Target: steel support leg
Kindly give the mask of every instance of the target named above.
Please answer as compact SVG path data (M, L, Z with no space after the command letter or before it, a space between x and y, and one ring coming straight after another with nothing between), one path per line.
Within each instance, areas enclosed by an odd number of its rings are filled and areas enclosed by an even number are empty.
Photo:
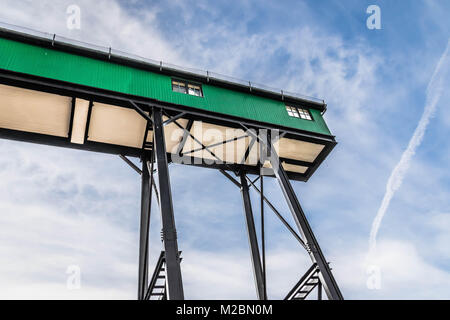
M166 270L167 296L169 300L183 300L184 297L180 264L180 260L177 241L177 236L173 208L167 157L166 150L161 109L156 108L153 110L154 138L154 147L158 172L159 190L159 198L162 226L162 236L166 258Z
M241 191L242 195L247 228L253 268L254 275L258 299L260 300L264 300L265 296L264 282L263 273L256 232L252 210L248 184L246 178L245 174L243 171L240 175L241 187Z
M140 228L139 258L138 290L138 299L140 300L144 299L148 284L148 274L149 230L151 207L151 199L152 195L151 192L150 177L147 162L151 160L147 152L143 154L142 161L141 188L141 205Z
M302 236L306 243L310 257L314 263L316 263L320 271L319 276L326 294L330 300L342 300L343 297L331 271L331 270L320 248L297 197L286 173L284 170L271 141L269 145L271 149L268 152L273 169L292 214Z
M267 300L267 287L266 274L267 276L266 267L266 263L265 242L265 229L264 208L264 189L263 176L260 171L260 177L259 175L260 183L260 187L261 191L260 198L261 222L261 240L262 262L263 276L264 296L264 300Z

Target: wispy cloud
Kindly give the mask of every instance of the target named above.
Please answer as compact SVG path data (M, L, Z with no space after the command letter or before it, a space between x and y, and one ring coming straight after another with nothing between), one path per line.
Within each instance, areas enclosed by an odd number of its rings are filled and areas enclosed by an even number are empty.
M325 115L340 144L307 185L293 183L346 298L445 297L449 275L425 256L420 244L424 242L419 234L411 238L394 223L385 225L396 233L380 243L383 278L382 291L367 291L364 264L367 233L370 227L371 211L378 203L385 181L384 175L398 157L397 153L405 135L409 133L409 120L422 106L410 103L421 98L416 96L425 67L407 63L401 47L386 57L372 41L385 33L358 34L350 43L341 29L342 21L328 29L319 20L309 19L314 2L295 2L295 15L291 15L293 5L271 3L260 9L257 0L236 4L197 1L161 3L77 0L82 12L82 29L66 30L66 7L74 1L19 1L1 0L0 20L107 46L155 59L206 69L324 98L330 107ZM115 157L4 141L0 141L0 200L3 219L0 228L5 238L0 247L0 281L4 297L53 298L134 298L136 294L137 240L139 201L139 180L135 173ZM171 170L175 212L180 245L184 257L182 268L188 298L255 298L239 190L212 171L174 166ZM275 218L267 213L269 293L274 298L281 298L308 267L308 259ZM433 191L442 188L441 201L423 204L427 210L421 212L411 199L402 195L410 210L434 217L435 212L445 212L446 182L437 181L440 173L427 176ZM81 264L83 274L82 291L67 292L65 268L68 263ZM160 251L159 214L156 209L152 213L150 256L154 259ZM292 221L279 189L274 181L267 179L266 190L277 207ZM446 241L444 223L435 222L442 228L427 223L426 232L436 233L435 247ZM429 283L420 281L421 292L411 292L408 287L416 274L426 274L434 280ZM398 213L404 231L418 222L408 218L404 204ZM424 187L417 184L405 184L406 189L412 194L424 194ZM413 53L417 59L429 58L434 52L420 49ZM447 251L426 251L435 258ZM399 272L409 266L405 262L416 266L406 273ZM339 2L343 13L348 14L348 8ZM419 171L429 168L416 162ZM324 18L322 8L314 16ZM330 19L337 13L327 10ZM392 59L399 51L402 59ZM289 23L280 23L289 16ZM442 30L448 25L442 20ZM351 17L360 17L353 11Z
M431 118L435 112L439 100L444 89L445 80L449 70L449 60L450 38L447 46L439 61L428 85L426 97L426 104L422 115L410 141L407 148L403 153L400 160L392 172L388 180L386 187L386 191L382 201L381 205L373 222L369 240L370 252L373 252L376 248L376 237L383 218L395 193L401 186L403 179L409 168L411 160L422 141L426 130Z

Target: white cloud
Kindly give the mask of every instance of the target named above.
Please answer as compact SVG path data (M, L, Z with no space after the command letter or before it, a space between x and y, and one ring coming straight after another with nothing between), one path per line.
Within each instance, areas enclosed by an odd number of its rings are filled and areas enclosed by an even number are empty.
M92 1L82 0L76 1L76 5L80 7L81 13L81 29L69 30L66 26L67 15L66 8L75 2L66 0L62 1L15 1L1 0L0 21L37 30L86 42L116 49L153 59L169 61L182 64L183 60L171 44L162 38L159 31L155 25L155 17L158 12L157 6L150 6L143 10L124 10L123 6L116 1Z
M164 9L154 5L144 9L137 6L126 8L116 1L78 1L83 17L81 30L67 31L65 9L72 1L1 1L0 20L107 46L155 59L203 68L239 77L251 75L251 80L326 99L329 109L326 116L341 143L307 186L296 184L319 239L346 297L355 298L438 298L448 296L448 274L425 260L422 248L398 239L381 240L379 261L383 275L382 290L375 292L366 290L365 260L366 242L360 235L366 233L385 179L403 144L393 136L383 114L399 108L411 91L401 83L385 85L378 72L388 63L362 39L350 48L339 35L315 27L299 26L282 32L248 33L246 24L255 14L243 14L242 20L226 23L216 22L222 12L208 5L210 21L201 28L190 26L198 18L185 2L171 3L166 6L182 5L186 27L169 39L157 22ZM0 221L0 280L2 297L53 298L134 298L136 293L137 253L137 220L139 200L139 183L135 173L114 157L17 143L0 141ZM237 246L237 240L245 239L244 230L233 230L233 223L243 226L236 217L241 213L239 190L226 189L227 196L204 193L203 206L193 192L184 192L180 186L193 189L200 178L214 184L228 183L196 168L182 176L175 167L172 188L177 190L176 207L181 249L184 257L182 265L187 298L255 298L255 293L246 241ZM269 295L281 299L308 266L308 258L289 248L275 247L268 253ZM81 264L83 277L81 291L68 291L65 287L67 264ZM211 247L221 242L222 250L213 253L198 246L208 235ZM448 242L444 232L438 232L434 246L443 250L437 254L447 254L441 241ZM155 223L151 236L154 244L159 239L159 226ZM220 225L221 235L205 231L213 224ZM272 68L280 51L286 57L281 65ZM419 184L414 184L415 195L424 191ZM153 244L151 250L153 259L160 247ZM410 71L418 79L423 78L423 72ZM228 230L233 237L226 251ZM403 219L404 228L413 220ZM223 216L214 216L218 207ZM415 286L416 277L423 277ZM436 226L428 226L433 232Z
M339 267L335 269L335 275L341 286L350 296L359 299L448 299L449 296L448 287L450 283L450 274L434 266L428 261L422 257L415 246L408 242L394 239L384 239L379 241L377 254L370 256L369 261L367 258L365 245L356 251L345 253L338 257L335 263ZM369 265L374 265L379 267L381 272L381 288L378 290L370 290L366 285L368 277L366 270Z
M185 260L182 265L184 281L186 288L185 295L191 299L256 299L256 292L250 257L250 253L248 250L224 251L213 253L203 251L199 251L192 248L184 254ZM294 254L288 250L280 248L268 252L266 257L267 265L267 277L268 295L270 299L283 299L289 291L306 271L310 267L311 263L306 254L299 247Z
M53 206L21 204L5 204L3 201L0 205L2 230L0 234L0 255L2 262L0 268L0 297L4 299L24 298L61 299L76 299L80 298L95 299L109 298L114 299L131 299L135 297L136 265L137 260L136 249L137 238L135 234L101 217L82 214L70 214ZM66 271L71 264L81 267L81 288L69 290L66 285L68 278Z

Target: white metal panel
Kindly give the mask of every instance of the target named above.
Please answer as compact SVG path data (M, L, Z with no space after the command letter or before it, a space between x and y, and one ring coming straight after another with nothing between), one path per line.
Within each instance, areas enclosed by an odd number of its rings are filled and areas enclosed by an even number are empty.
M245 163L247 165L258 165L259 161L259 155L260 151L259 149L260 147L259 142L255 141L252 147L249 152L248 156Z
M279 157L285 158L304 161L312 163L324 148L324 145L318 144L302 141L286 138L282 138L274 144L274 146L278 153Z
M180 142L181 142L183 136L184 130L180 128L173 122L170 123L164 126L164 132L166 147L166 152L175 154L177 150ZM181 118L176 120L177 123L184 128L187 126L188 120L186 119ZM164 116L163 117L163 121L169 120L168 119L168 117Z
M249 144L250 138L246 135L244 130L197 121L195 121L191 129L191 134L217 156L215 158L207 149L199 150L202 146L189 136L183 149L183 153L187 155L210 160L215 160L230 163L240 163L244 156L246 150ZM235 138L239 138L239 139L222 144L218 144ZM193 152L188 152L193 150L198 150Z
M64 137L68 137L71 109L71 98L54 94L8 86L4 85L0 85L0 127L3 128L49 135Z
M301 173L305 173L308 168L308 167L303 166L295 165L288 163L283 162L282 165L284 169L284 170L292 172Z
M71 139L72 143L80 144L84 144L84 139L87 122L89 107L90 102L87 100L77 98L75 101L75 107L72 126Z
M132 109L94 102L91 115L91 119L89 121L89 127L88 140L93 141L112 144L138 148L142 148L147 122L142 116Z
M284 162L282 162L282 167L283 165L284 170L292 172L301 173L305 173L308 168L309 167L304 166L296 165ZM263 166L264 168L268 168L272 169L272 166L270 162L266 160Z

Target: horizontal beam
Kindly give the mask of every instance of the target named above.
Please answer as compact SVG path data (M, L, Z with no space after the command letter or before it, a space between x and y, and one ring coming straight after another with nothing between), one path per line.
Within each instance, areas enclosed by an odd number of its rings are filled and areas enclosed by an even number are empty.
M284 161L285 163L294 165L308 167L308 168L312 166L313 164L312 162L308 162L300 160L285 158L280 157L280 161L283 163Z
M142 149L135 148L92 141L87 141L83 144L71 143L68 138L22 131L0 128L0 138L17 141L53 146L96 152L109 154L120 155L120 154L135 157L141 157Z

